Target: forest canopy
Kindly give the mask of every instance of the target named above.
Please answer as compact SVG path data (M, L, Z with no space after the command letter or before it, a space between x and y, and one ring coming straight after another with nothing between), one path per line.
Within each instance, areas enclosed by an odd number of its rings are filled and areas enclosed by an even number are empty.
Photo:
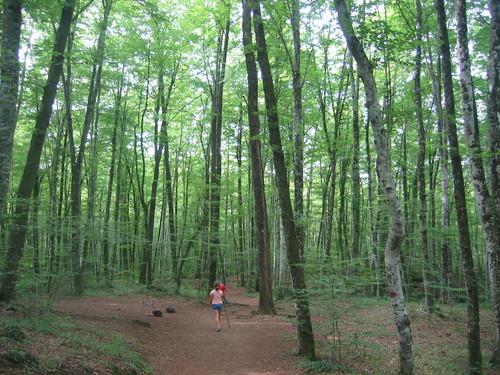
M146 286L179 291L183 279L198 279L205 290L216 280L235 275L242 286L249 282L261 292L261 312L273 312L272 298L292 295L308 316L306 289L320 293L331 284L352 294L401 298L404 319L404 300L422 301L430 313L438 303L481 300L491 303L498 327L500 323L498 280L500 186L499 63L497 55L500 31L497 1L387 1L209 0L116 0L55 2L3 0L0 111L0 219L1 299L7 302L36 288L50 294L69 285L71 293L82 296L88 284L96 282L111 287L116 280L129 279ZM497 336L494 358L499 359L500 340ZM313 346L300 349L313 359ZM468 311L472 328L475 320L473 309ZM397 265L395 281L390 263ZM393 237L398 223L401 236Z

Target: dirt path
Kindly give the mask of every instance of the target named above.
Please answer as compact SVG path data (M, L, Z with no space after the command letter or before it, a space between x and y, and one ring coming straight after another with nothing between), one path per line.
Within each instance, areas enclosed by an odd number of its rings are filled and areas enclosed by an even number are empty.
M258 316L251 313L258 308L258 300L246 297L241 289L230 284L226 309L230 327L223 313L222 332L216 332L213 314L209 309L208 300L203 304L190 300L175 297L157 298L132 296L108 297L93 297L78 299L63 299L55 303L55 310L70 312L79 318L92 321L98 326L102 326L125 335L134 343L134 347L154 368L154 375L211 375L215 374L228 375L296 375L304 373L292 367L295 360L292 355L295 330L291 324L284 322L282 316ZM154 310L163 310L163 317L146 316ZM173 306L177 312L172 314L165 313L166 306Z

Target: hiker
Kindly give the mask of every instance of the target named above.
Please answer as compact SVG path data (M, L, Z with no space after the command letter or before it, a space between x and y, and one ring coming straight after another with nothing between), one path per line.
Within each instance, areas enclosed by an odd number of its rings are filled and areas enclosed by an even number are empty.
M210 293L210 297L209 302L212 311L214 311L215 316L216 330L218 333L221 329L220 326L220 322L221 312L223 308L223 301L224 295L220 287L220 283L216 281L214 284L214 289Z
M222 291L223 295L223 302L226 303L227 303L226 296L226 291L228 291L227 287L225 286L223 281L220 281L220 284L219 289Z

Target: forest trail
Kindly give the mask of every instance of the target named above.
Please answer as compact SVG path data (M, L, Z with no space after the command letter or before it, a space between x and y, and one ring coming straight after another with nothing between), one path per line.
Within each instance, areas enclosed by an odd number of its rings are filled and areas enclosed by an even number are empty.
M221 332L216 332L215 328L214 315L208 304L208 296L202 303L196 300L170 296L163 298L156 298L148 296L112 296L63 299L55 302L54 306L56 311L69 313L80 319L89 320L98 327L106 328L123 335L133 343L133 349L142 355L145 360L153 366L155 375L296 375L304 373L293 366L295 360L293 354L296 331L292 324L285 322L282 316L261 316L253 314L258 308L258 299L245 296L243 289L229 283L227 296L226 313L222 314ZM160 310L164 313L162 317L149 316L153 310ZM171 306L176 309L176 313L166 313L165 308Z

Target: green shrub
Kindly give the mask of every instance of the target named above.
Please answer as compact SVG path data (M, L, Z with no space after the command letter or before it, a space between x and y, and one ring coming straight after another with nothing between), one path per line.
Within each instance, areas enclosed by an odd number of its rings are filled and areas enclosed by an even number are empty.
M23 342L27 339L25 334L18 325L7 325L2 331L2 336L14 341L19 342Z
M307 362L300 367L303 367L307 373L316 374L320 374L329 373L333 371L334 370L334 366L330 363L326 361L315 361L311 362Z
M38 362L35 356L23 350L19 349L11 349L6 352L0 354L0 364L3 367L18 367L37 366Z

